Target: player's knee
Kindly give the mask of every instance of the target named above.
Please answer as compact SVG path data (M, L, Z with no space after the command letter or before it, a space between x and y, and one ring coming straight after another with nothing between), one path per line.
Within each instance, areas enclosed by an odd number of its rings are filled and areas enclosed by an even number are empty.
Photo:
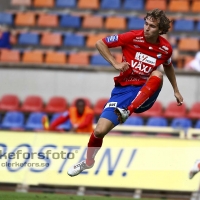
M152 76L156 76L160 78L161 79L163 79L163 74L159 71L155 70L157 71L153 71L151 75Z
M99 127L96 127L95 131L94 129L94 135L99 138L102 138L107 134L106 131Z

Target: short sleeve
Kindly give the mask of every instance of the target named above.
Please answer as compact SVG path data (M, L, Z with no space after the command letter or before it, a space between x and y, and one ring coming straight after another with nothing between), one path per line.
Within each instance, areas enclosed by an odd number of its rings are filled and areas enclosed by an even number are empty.
M163 65L167 66L166 65L168 66L172 64L171 60L171 56L168 60L163 63Z
M125 33L124 33L116 35L109 36L105 38L102 39L105 44L110 48L115 47L124 46L133 40L134 36L134 32L127 32Z

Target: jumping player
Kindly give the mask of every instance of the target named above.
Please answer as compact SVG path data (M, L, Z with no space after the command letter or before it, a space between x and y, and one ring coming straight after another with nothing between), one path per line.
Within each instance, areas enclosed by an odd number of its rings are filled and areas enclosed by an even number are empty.
M150 109L156 100L162 87L163 80L163 76L161 72L157 70L158 66L163 65L166 75L171 83L178 106L182 105L183 99L180 93L177 85L173 66L171 62L172 48L168 41L159 35L167 33L170 27L170 21L162 10L156 9L155 10L149 11L144 19L145 21L143 30L134 30L121 34L110 36L96 42L96 46L100 53L114 68L120 72L120 76L114 77L115 86L111 94L111 97L104 109L94 131L91 135L89 140L86 159L77 164L73 165L68 171L68 176L75 176L79 174L84 170L93 167L95 160L95 156L100 148L101 148L104 136L111 130L120 123L122 123L133 113L139 113ZM109 48L121 46L123 55L121 64L117 62L110 52Z

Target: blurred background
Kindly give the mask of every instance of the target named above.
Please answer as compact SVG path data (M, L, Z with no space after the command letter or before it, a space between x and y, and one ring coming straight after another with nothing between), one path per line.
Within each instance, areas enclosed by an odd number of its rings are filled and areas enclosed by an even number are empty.
M164 146L171 145L170 140L176 146L198 148L200 135L200 56L199 47L200 20L199 16L200 8L200 0L0 0L1 5L0 10L0 62L0 122L2 142L8 146L17 147L20 143L33 142L32 146L41 145L22 134L26 133L31 135L42 134L37 138L46 141L43 130L42 117L46 114L50 121L55 118L56 114L68 110L78 98L83 98L94 112L94 127L97 121L114 85L113 79L118 73L113 68L98 52L95 47L96 41L107 36L124 32L134 29L143 29L145 12L156 8L164 10L172 21L172 25L169 33L162 36L168 39L173 48L172 61L174 65L180 91L184 99L184 103L181 107L177 107L172 88L165 76L163 88L159 97L152 108L146 112L138 115L133 115L121 126L117 127L110 134L114 141L126 137L125 143L130 139L136 147L139 138L139 146L153 140L151 147L159 147L156 141L161 141ZM176 186L168 187L171 183L159 188L154 187L152 183L145 185L135 183L128 188L135 191L135 197L141 197L143 193L150 197L154 194L167 197L172 189L173 198L189 199L198 188L198 180L189 183L185 175L190 166L198 157L195 149L192 157L188 156L187 159L181 158L180 165L187 167L182 169L184 180L178 181ZM86 145L89 135L79 136L69 132L68 121L65 126L61 127L57 134L53 134L57 145L64 145L60 140L65 140L71 145ZM7 177L0 178L1 186L5 191L12 186L20 188L25 185L25 191L30 190L29 184L38 185L43 182L44 187L40 186L40 190L53 184L48 182L45 178L35 183L24 182L22 176L18 176L15 180L10 181L11 172L6 168ZM72 184L71 179L67 182L61 181L64 189L76 194L78 190L82 194L86 191L85 187L91 187L92 184L85 184L76 180ZM99 193L109 195L119 186L122 180L118 180L119 185L111 186L105 185L108 189L103 190L103 184L98 188L98 183L94 186ZM121 62L121 48L111 50L117 60ZM17 143L10 143L10 138L14 138ZM126 189L121 191L121 194L130 193ZM72 135L70 141L67 134ZM82 138L85 143L79 142ZM138 178L138 182L144 182ZM163 70L161 65L159 70ZM45 134L50 134L46 130ZM67 190L67 185L71 189ZM55 190L50 188L50 192ZM55 184L59 185L59 181Z

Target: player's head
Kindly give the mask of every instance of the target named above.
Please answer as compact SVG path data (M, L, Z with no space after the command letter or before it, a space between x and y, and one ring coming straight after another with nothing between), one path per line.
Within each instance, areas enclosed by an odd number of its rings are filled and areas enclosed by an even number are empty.
M160 35L165 34L167 33L170 27L170 25L171 21L168 19L163 11L158 9L154 9L154 10L147 12L147 13L144 19L145 20L144 29L144 34L146 38L157 37Z
M75 105L77 109L78 114L81 115L84 113L85 108L86 104L85 100L80 98L81 99L77 99L75 103Z

